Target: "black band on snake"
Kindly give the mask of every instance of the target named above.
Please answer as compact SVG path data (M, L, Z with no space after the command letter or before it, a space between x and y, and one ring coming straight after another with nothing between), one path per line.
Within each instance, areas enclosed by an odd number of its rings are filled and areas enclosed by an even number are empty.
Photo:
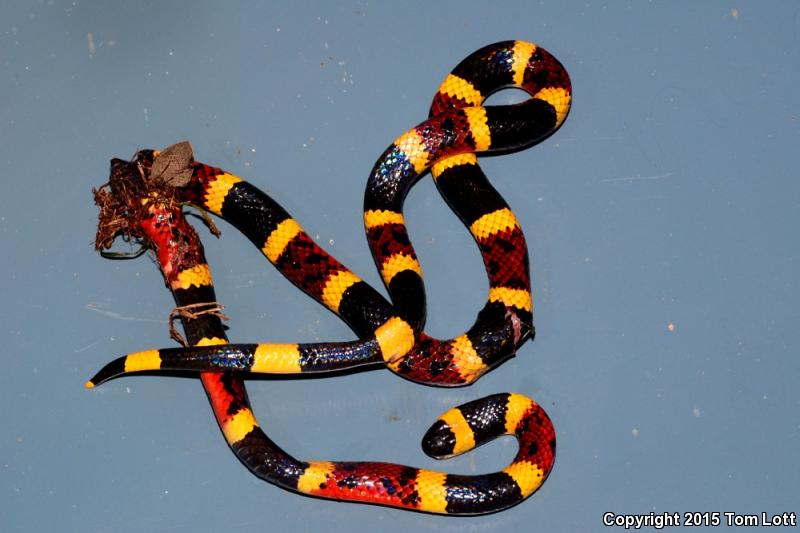
M234 175L198 162L187 162L184 173L171 183L169 202L144 198L144 204L171 206L190 203L224 218L245 234L285 276L348 323L360 339L352 342L301 344L225 344L224 336L188 334L192 348L152 350L127 355L108 364L87 385L93 386L118 375L143 370L200 370L217 417L230 446L253 472L271 482L306 494L453 514L478 514L500 510L521 501L539 487L551 470L556 446L553 428L543 410L530 399L516 394L495 395L451 410L438 421L425 440L433 454L447 456L465 451L500 434L515 434L520 440L520 453L504 472L479 476L454 476L383 463L298 462L280 450L261 432L249 408L242 383L231 371L278 373L320 372L378 363L413 381L440 386L467 385L513 354L533 333L527 249L517 218L479 169L475 153L516 151L536 143L553 133L565 119L572 99L569 79L561 64L546 51L528 42L509 41L484 47L461 62L443 82L431 106L429 119L397 138L380 157L370 175L364 200L364 220L371 251L391 298L392 304L313 242L294 219L269 196ZM471 232L479 246L491 285L486 304L466 333L454 339L438 340L424 334L425 298L420 266L405 227L402 211L409 190L428 169L445 199ZM135 234L156 246L162 268L180 306L214 301L209 268L204 260L169 267L175 260L167 252L170 235L154 238L158 228ZM147 180L167 169L168 154L144 149L129 166ZM522 87L532 98L510 106L480 107L487 95L506 87ZM218 322L213 315L183 322Z

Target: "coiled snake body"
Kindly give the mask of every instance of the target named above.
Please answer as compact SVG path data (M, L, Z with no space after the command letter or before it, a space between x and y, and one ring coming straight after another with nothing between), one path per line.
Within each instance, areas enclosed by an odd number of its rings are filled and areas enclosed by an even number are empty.
M423 445L428 454L440 458L462 453L502 434L515 434L521 444L516 458L503 472L474 476L451 475L387 463L302 462L285 453L264 434L251 411L241 377L243 371L280 374L322 372L380 363L409 380L440 386L467 385L512 355L534 334L527 249L522 231L512 211L479 169L475 153L514 151L536 143L553 133L566 118L572 97L569 77L559 62L546 51L528 42L506 41L484 47L463 60L444 81L432 102L429 119L397 138L377 161L369 177L364 202L364 218L369 246L391 298L391 303L315 243L280 205L254 186L225 171L192 160L187 163L186 179L167 188L167 196L154 193L148 181L164 152L141 150L132 162L112 161L112 189L129 191L142 205L133 235L156 248L159 264L179 306L216 301L209 271L198 238L179 210L187 202L222 217L244 233L290 281L342 318L359 337L358 341L304 344L228 344L217 316L207 315L184 320L191 348L139 351L111 362L86 384L91 387L125 373L146 370L199 370L216 416L229 445L246 466L259 477L289 489L315 496L372 503L445 514L482 514L503 509L525 499L541 485L554 465L555 434L548 416L533 400L518 394L497 394L465 404L442 415L427 433ZM426 306L421 270L403 220L403 204L410 187L429 169L441 194L474 236L483 258L490 285L488 297L474 324L461 336L443 341L423 333ZM520 87L532 97L517 105L481 107L484 98L504 87ZM123 180L138 175L135 186Z

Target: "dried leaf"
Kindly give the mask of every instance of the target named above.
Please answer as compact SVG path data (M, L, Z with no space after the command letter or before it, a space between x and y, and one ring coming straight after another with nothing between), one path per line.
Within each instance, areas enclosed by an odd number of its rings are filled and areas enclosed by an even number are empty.
M160 152L153 162L150 174L150 179L159 180L165 184L172 187L181 187L186 185L190 181L192 174L193 150L190 142L184 141L168 147Z

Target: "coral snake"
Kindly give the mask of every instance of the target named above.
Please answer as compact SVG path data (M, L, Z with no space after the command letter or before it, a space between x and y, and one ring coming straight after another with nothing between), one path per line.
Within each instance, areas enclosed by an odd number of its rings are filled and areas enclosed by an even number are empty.
M369 177L364 200L364 222L370 248L392 303L322 249L279 204L256 187L231 174L186 157L186 147L138 151L133 161L112 160L111 191L97 194L123 198L106 211L130 217L124 225L108 225L104 237L98 233L97 248L108 248L117 233L138 239L154 249L165 278L179 307L216 302L210 271L198 236L182 216L182 205L191 204L223 218L247 236L290 281L343 319L359 337L357 341L304 344L228 344L218 315L205 314L182 318L191 347L141 351L113 360L87 383L88 388L130 372L164 370L198 370L220 427L233 452L257 476L285 488L318 497L378 504L434 513L473 515L499 511L519 502L537 490L552 470L555 453L555 431L545 411L528 397L511 393L495 394L452 409L437 419L422 441L425 452L439 459L460 454L505 433L518 437L519 453L502 472L471 476L447 474L387 463L300 461L285 453L262 432L251 410L242 379L245 372L280 374L321 372L381 364L411 381L440 386L467 385L511 356L534 334L527 247L518 221L500 194L491 186L478 165L475 153L506 152L526 148L548 137L563 123L571 103L571 82L562 65L544 49L524 41L506 41L486 46L467 57L446 77L433 100L428 119L396 139L378 159ZM490 286L486 303L468 332L454 339L436 340L423 332L426 306L421 269L404 223L403 204L408 191L429 169L441 194L473 235L482 255ZM524 89L531 97L520 104L482 107L485 98L506 86Z

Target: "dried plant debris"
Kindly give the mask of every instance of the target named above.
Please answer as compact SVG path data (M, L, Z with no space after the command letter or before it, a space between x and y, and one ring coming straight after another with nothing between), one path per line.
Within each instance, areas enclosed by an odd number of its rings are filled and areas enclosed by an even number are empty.
M190 142L184 141L173 145L161 151L155 158L153 162L149 177L150 180L163 182L166 186L173 187L182 187L188 184L192 176L193 150Z
M177 189L186 186L192 178L193 149L190 142L184 141L173 145L159 152L151 150L140 150L131 162L116 158L111 160L109 181L98 189L93 189L95 204L99 207L98 228L95 240L95 249L106 250L111 248L115 238L120 235L126 242L139 241L146 245L145 237L139 228L140 222L147 214L146 199L169 204L181 204Z

